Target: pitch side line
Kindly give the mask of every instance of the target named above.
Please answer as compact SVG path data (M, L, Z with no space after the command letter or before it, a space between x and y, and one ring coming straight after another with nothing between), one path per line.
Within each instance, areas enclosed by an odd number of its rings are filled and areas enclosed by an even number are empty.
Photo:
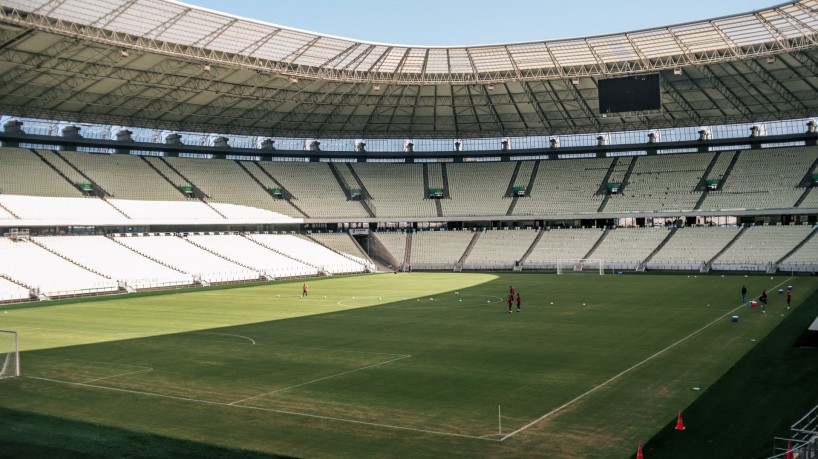
M410 357L412 356L403 356L391 360L363 367L316 379L295 385L279 389L265 393L228 403L228 405L237 405L243 402L247 401L284 391L300 387L333 378L349 374L363 370L380 366Z
M416 428L349 419L291 411L276 409L243 405L177 396L127 389L103 386L79 382L72 382L32 376L22 376L26 378L62 384L108 390L145 396L169 399L180 401L233 408L252 410L317 419L341 422L397 430L408 431L427 434L496 442L500 440L486 438L464 434Z
M114 378L121 376L129 375L146 372L153 371L153 368L149 368L141 370L140 370L122 373L104 377L83 381L83 383L87 383L99 381Z
M673 348L725 318L746 305L744 302L738 306L713 320L702 327L643 360L630 367L569 401L538 418L512 432L501 437L499 441L504 441L509 438L528 429L532 426L555 414L621 377ZM769 290L772 290L788 282L793 277L789 277Z

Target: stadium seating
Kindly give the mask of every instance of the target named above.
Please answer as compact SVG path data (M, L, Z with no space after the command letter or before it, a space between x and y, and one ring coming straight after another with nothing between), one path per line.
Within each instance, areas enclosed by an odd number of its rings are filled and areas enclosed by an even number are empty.
M271 249L269 245L256 243L256 235L245 237L239 235L230 234L226 235L187 235L187 240L213 253L275 278L286 277L298 277L309 276L318 274L317 268Z
M193 284L192 275L179 272L145 257L104 236L48 236L31 238L42 245L66 258L104 274L135 289L167 287Z
M309 238L314 240L323 245L363 265L368 265L369 263L366 255L352 238L352 236L346 233L314 233L309 235Z
M512 269L530 247L538 233L532 230L503 229L505 230L491 230L483 232L462 265L464 269Z
M121 199L144 200L178 201L187 199L181 190L163 178L140 157L133 155L116 154L112 155L104 155L65 151L60 154L68 160L115 198Z
M109 199L108 201L118 209L119 209L130 218L140 220L154 220L172 222L182 220L224 220L224 218L206 204L198 200L178 201L141 201L129 200Z
M418 231L412 234L412 252L410 261L414 268L421 269L453 269L466 250L475 233L468 231Z
M348 200L346 194L337 181L326 163L280 162L260 162L261 166L281 183L295 198L295 204L308 215L330 218L353 217L364 217L369 216L359 202Z
M604 240L598 246L587 258L595 258L602 259L606 268L633 269L637 268L658 246L667 236L669 230L664 228L619 228L612 230L608 230Z
M292 216L296 216L297 212L286 200L275 198L257 182L235 161L214 159L214 160L169 157L165 159L169 164L208 196L210 201L249 206Z
M64 220L77 222L84 221L87 225L100 224L121 224L128 219L105 201L95 198L69 197L53 197L49 198L34 196L0 195L0 204L23 220L59 221Z
M12 220L17 218L2 207L0 207L0 220ZM0 206L2 206L2 203L0 203Z
M171 235L151 235L139 237L115 237L115 240L139 253L184 272L193 275L196 280L208 283L237 281L258 279L260 275L258 271L251 270L196 246L181 238Z
M742 151L730 174L723 183L721 190L709 192L701 207L702 210L737 209L781 209L793 207L803 192L803 188L796 188L818 156L818 151L814 148L801 148L783 148L763 150L752 150Z
M373 233L373 237L377 238L390 254L391 253L400 266L403 262L405 257L407 236L404 232L379 232L377 233Z
M4 302L22 300L27 300L30 296L30 290L0 277L0 302Z
M602 230L597 228L579 229L559 229L543 230L542 235L525 262L524 267L534 269L554 269L560 260L579 259L584 258L603 234Z
M717 255L739 232L739 228L734 226L723 227L715 226L713 227L689 227L679 228L667 243L655 254L647 265L648 269L697 269Z
M608 158L602 159L585 159L571 160L541 161L540 166L529 197L518 198L513 214L518 216L533 215L578 214L596 212L602 202L603 197L596 194L611 165L612 160Z
M751 270L762 271L767 269L773 264L785 256L807 237L812 230L811 226L805 225L777 226L753 226L745 229L742 235L726 251L713 261L713 268L723 270Z
M702 193L694 190L714 156L713 152L703 154L688 154L666 155L639 158L626 185L619 194L612 195L605 208L605 212L655 212L693 210Z
M69 261L27 240L12 241L4 238L0 240L0 273L16 281L35 289L40 293L50 297L74 295L88 293L114 292L118 290L118 285L116 281L92 272Z
M436 209L433 201L424 198L427 190L423 190L423 177L422 164L410 164L402 165L375 163L356 163L353 167L366 188L372 196L376 205L376 217L436 217Z
M801 247L781 262L780 269L787 271L803 271L815 273L818 272L818 235L814 235Z
M328 274L359 273L365 271L365 266L360 263L339 254L313 241L291 235L252 234L247 237L295 260L301 260L302 264L309 264L312 268L310 274L317 274L319 270Z
M276 212L249 206L245 205L228 204L224 203L210 202L209 206L227 219L242 221L262 221L266 223L275 223L292 222L293 218L289 216Z
M1 147L0 152L0 159L2 179L0 183L0 193L33 196L81 197L82 193L72 184L63 178L47 164L29 150L17 148Z
M464 163L447 165L447 173L450 198L441 201L444 216L450 217L475 216L488 215L505 215L511 201L504 198L516 164L512 162L491 163Z

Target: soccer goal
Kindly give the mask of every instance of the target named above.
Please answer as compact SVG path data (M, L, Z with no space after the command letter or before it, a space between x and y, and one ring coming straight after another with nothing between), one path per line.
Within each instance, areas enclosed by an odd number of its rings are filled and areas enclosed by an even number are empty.
M604 275L604 264L602 259L564 259L557 262L557 274L563 274L566 272L578 272L589 271L591 272L598 271L599 275Z
M0 330L0 379L11 377L15 377L20 375L19 356L19 348L18 335L16 331L6 330Z

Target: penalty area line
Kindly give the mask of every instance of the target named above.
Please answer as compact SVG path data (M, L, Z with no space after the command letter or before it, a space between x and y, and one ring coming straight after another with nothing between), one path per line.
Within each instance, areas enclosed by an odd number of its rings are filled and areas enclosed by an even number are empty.
M411 357L411 354L386 361L366 366L343 372L327 376L302 383L279 389L265 393L249 397L229 403L229 405L237 405L243 402L251 400L273 394L292 389L304 386L318 382L330 379L349 374L367 369L384 365Z
M73 382L33 376L22 376L26 378L55 383L126 393L143 396L161 398L207 405L266 412L287 415L339 422L396 430L409 431L419 433L486 441L497 442L502 440L464 434L394 425L314 414L285 410L244 405L178 396L169 395L150 392L104 386L79 382Z
M626 369L576 397L523 426L501 437L499 441L503 441L526 430L534 425L559 412L623 376L666 352L684 342L732 314L746 305L743 301L741 304L713 320L702 327L696 330L641 361ZM793 277L790 277L769 289L772 290L790 281Z

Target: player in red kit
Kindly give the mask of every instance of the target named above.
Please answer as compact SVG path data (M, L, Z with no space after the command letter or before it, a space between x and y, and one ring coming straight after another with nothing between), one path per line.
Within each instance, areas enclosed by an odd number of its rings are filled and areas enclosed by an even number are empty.
M514 290L513 286L509 286L509 294L513 296L515 294L515 290Z
M519 292L518 291L516 298L517 312L521 312L521 297Z
M508 305L508 311L510 314L514 311L512 311L512 306L514 297L511 293L510 295L509 293L507 301Z
M792 296L790 291L788 291L786 295L787 310L788 309L790 309L791 299Z

